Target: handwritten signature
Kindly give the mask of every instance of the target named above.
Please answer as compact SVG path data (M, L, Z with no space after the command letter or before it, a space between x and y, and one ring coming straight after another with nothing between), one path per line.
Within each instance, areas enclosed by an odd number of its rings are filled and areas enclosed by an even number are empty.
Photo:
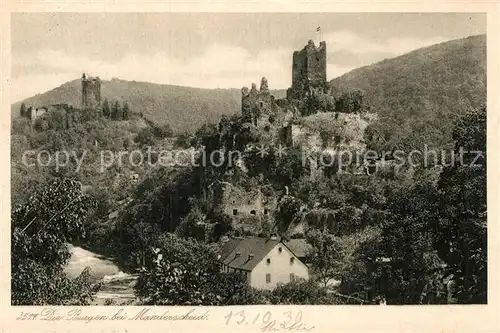
M300 331L309 332L313 330L315 326L308 326L303 323L300 321L293 321L295 322L289 324L285 323L281 323L277 325L276 321L274 320L270 322L261 327L261 331L264 332L275 332L283 330L286 331Z

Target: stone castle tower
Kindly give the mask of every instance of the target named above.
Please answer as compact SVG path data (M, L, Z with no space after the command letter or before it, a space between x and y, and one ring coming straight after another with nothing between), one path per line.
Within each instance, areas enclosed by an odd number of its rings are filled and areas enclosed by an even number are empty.
M307 45L302 50L293 52L292 77L292 86L287 91L287 99L289 100L300 99L310 94L312 90L323 92L326 88L326 82L327 78L326 71L326 57L327 53L325 41L321 41L318 47L315 46L314 41L309 40Z
M99 107L101 102L101 81L99 77L87 77L84 72L81 79L82 83L82 109L95 109Z

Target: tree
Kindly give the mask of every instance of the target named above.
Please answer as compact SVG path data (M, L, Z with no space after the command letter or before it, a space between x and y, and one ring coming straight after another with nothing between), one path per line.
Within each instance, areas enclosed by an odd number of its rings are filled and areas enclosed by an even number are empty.
M196 239L200 241L205 241L205 227L203 226L204 222L204 216L201 211L196 207L191 210L191 211L187 216L182 219L180 224L176 228L175 232L178 236L186 238L191 238Z
M486 106L468 113L460 119L453 131L453 137L455 141L455 151L458 155L461 148L472 153L466 154L463 158L463 163L457 159L453 165L444 169L439 180L440 206L444 208L440 210L439 237L439 251L448 264L449 271L454 277L457 298L459 303L487 303L487 228L486 179ZM481 153L482 157L474 162L475 156Z
M174 143L175 147L177 147L185 149L189 148L191 145L191 135L188 133L180 133L182 134L178 135Z
M285 234L288 229L290 225L297 222L300 218L300 210L302 205L301 201L291 196L284 196L279 203L278 208L275 214L275 218L278 231L281 234Z
M172 137L174 133L170 125L168 124L166 124L162 126L157 125L153 123L151 123L151 129L154 136L160 138Z
M318 276L318 280L322 282L325 287L328 285L328 282L335 278L339 278L339 273L337 268L339 265L339 261L342 260L342 255L340 245L339 238L327 233L323 233L317 229L313 229L306 234L307 243L311 245L311 250L306 255L307 261L310 262L314 270Z
M217 242L223 236L227 234L233 230L233 221L231 217L220 208L216 208L211 210L206 216L207 222L213 223L213 227L210 234L211 240Z
M36 131L41 132L46 131L49 127L49 125L45 117L37 117L34 122L33 126Z
M128 120L130 117L130 108L128 102L125 102L123 106L123 120Z
M306 281L304 280L293 281L285 284L279 284L271 293L270 298L272 304L295 305L324 305L345 304L349 304L346 300L334 295L329 294L326 288L318 285L314 278Z
M111 111L111 119L116 120L121 120L123 116L121 107L120 106L119 101L115 101L113 104Z
M236 274L221 273L220 264L217 260L213 251L209 246L191 239L187 240L177 237L172 234L166 233L156 243L151 246L148 258L151 258L141 270L135 289L136 293L145 304L152 305L216 305L235 304L249 302L249 297L252 293L245 284L243 276Z
M278 151L271 151L270 154L277 155L269 161L269 171L270 175L269 177L272 182L281 186L285 186L304 175L309 173L310 166L309 163L304 163L303 158L303 152L297 149L289 149L283 155Z
M23 101L20 107L20 115L21 117L25 117L27 116L27 112L26 107L24 102Z
M154 135L152 131L149 127L145 127L138 133L134 139L135 142L140 144L143 146L151 146L153 145L155 141L154 139Z
M34 193L32 197L25 203L14 208L12 214L12 245L11 250L12 268L11 292L13 305L64 305L68 304L79 305L89 304L95 291L89 280L89 272L85 270L77 280L71 280L62 272L70 257L70 252L66 244L84 235L83 223L95 203L90 199L82 194L79 183L68 179L62 179L50 184Z
M110 118L111 116L111 112L109 104L108 99L105 99L103 103L102 112L103 110L103 116L107 118Z
M440 289L444 263L436 251L437 225L439 208L439 196L434 182L424 179L416 182L408 188L401 188L394 192L389 200L388 211L382 222L382 238L379 249L374 251L380 258L387 258L387 262L372 265L378 273L380 280L374 292L378 294L385 294L388 304L409 304L434 303L438 301L427 297L431 288L436 295L443 294L443 290ZM375 264L377 259L371 255L372 260Z

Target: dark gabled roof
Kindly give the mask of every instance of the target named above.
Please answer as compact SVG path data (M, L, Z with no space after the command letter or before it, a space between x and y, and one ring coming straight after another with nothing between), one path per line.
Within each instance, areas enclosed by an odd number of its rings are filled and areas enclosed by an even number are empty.
M284 243L292 253L293 253L299 258L303 258L305 257L307 252L312 248L311 245L308 244L305 239L291 239L288 241L284 242Z
M219 260L224 264L230 267L243 270L250 271L281 241L276 239L262 238L233 238L223 245L218 253L220 256ZM253 258L249 258L251 254Z

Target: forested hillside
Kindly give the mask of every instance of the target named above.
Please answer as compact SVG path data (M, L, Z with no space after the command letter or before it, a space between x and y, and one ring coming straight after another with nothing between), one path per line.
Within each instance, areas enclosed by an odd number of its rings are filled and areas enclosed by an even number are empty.
M374 143L392 148L413 146L413 142L419 142L423 139L433 145L440 146L451 142L450 124L466 111L480 106L486 99L486 36L482 35L447 42L417 50L401 56L357 69L332 80L330 84L334 91L361 89L365 95L365 99L379 115L379 123L373 127L382 136L381 143ZM239 112L241 104L240 86L233 89L204 89L113 79L102 83L102 96L111 102L117 100L129 103L133 112L141 112L150 119L163 124L168 123L178 133L186 131L193 132L204 123L216 123L222 115L231 115ZM42 105L58 103L68 103L78 107L81 102L81 87L80 80L74 80L52 90L26 99L25 104ZM20 103L15 103L12 107L13 114L18 115ZM284 96L284 90L272 92L278 98Z
M204 123L218 121L222 115L234 114L240 109L241 101L241 93L239 89L204 89L122 80L115 79L107 81L102 81L101 91L103 100L107 99L112 103L116 100L129 103L131 110L138 113L143 113L145 117L161 124L169 124L177 132L194 131ZM81 102L81 81L77 79L66 83L45 93L34 96L25 100L25 104L39 106L61 103L66 103L80 108ZM19 112L20 103L14 103L11 110L16 116Z
M64 242L80 243L95 251L112 256L126 269L140 274L134 291L144 305L313 304L373 303L381 295L391 304L487 303L486 154L486 38L481 36L443 43L353 71L330 82L334 95L356 91L368 105L356 111L335 109L321 114L312 106L307 115L276 108L253 123L240 114L240 90L208 90L116 80L102 82L103 99L126 101L134 114L129 119L112 119L95 110L82 113L82 121L70 126L57 127L59 118L56 112L41 116L48 124L40 130L28 117L14 119L11 137L13 223L13 303L32 304L32 288L39 304L59 304L61 299L72 304L87 304L93 293L86 279L78 280L68 295L51 294L68 281L61 272L69 253ZM304 258L310 266L310 281L291 281L268 293L252 289L235 273L221 272L215 253L228 237L269 237L274 234L286 241L299 237L311 246ZM371 148L379 155L391 149L424 149L423 145L448 148L453 163L445 165L420 163L382 164L370 173L365 160L344 162L338 152L364 153ZM28 99L26 103L41 104L64 103L79 104L80 81L75 80L44 94ZM147 156L149 151L172 151L181 147L192 164L154 165L130 156ZM35 163L35 155L43 151L52 156L64 151L71 153L66 168L57 169L57 163ZM320 166L313 150L316 146L336 163ZM117 162L109 165L102 156L129 153L123 165ZM77 202L74 214L63 215L51 224L57 212L66 210L66 202ZM483 152L483 156L459 156L461 149ZM31 150L31 165L25 165L22 157ZM168 123L176 132L191 131L174 139ZM290 129L290 140L283 140L282 129ZM24 283L42 275L34 287ZM230 158L233 151L241 153L235 161ZM331 280L340 281L334 288L328 285ZM151 159L161 160L157 152ZM280 143L288 142L284 151Z
M335 90L362 89L365 99L371 104L372 110L379 115L379 122L373 125L371 135L373 148L396 149L421 148L424 143L430 146L439 147L446 145L449 149L451 142L451 124L466 112L479 107L486 101L486 35L480 35L446 42L417 50L392 59L388 59L372 65L356 69L331 81L330 85Z

